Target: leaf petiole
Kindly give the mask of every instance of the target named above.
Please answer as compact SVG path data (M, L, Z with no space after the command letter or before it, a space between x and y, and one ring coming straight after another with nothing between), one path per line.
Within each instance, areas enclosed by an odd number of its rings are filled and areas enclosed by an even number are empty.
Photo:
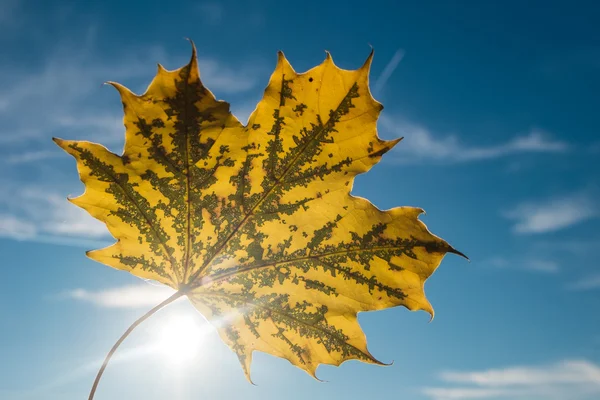
M110 360L116 351L117 349L135 328L159 310L185 295L185 291L180 290L150 310L131 325L113 346L107 355L101 367L98 372L92 387L88 400L93 400L99 382Z

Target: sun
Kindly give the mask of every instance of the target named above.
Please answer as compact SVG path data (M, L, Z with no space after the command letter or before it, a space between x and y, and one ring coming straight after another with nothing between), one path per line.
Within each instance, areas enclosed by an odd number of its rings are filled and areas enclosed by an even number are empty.
M176 365L180 365L188 363L196 357L204 337L205 332L201 328L198 319L190 315L179 315L171 317L162 328L158 331L155 343L157 351L171 364Z

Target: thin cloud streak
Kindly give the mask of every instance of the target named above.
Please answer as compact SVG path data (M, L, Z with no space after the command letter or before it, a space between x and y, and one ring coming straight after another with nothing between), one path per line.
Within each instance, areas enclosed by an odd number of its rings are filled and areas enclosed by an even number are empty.
M92 38L78 45L71 43L59 43L49 57L35 64L41 67L29 70L0 69L0 76L10 77L9 81L0 80L0 84L5 88L0 95L0 117L4 120L0 138L0 143L15 145L33 141L46 143L47 139L54 134L63 136L76 134L78 139L100 141L108 145L122 142L124 131L121 111L109 112L103 107L99 108L97 98L105 93L101 84L109 80L121 82L128 81L136 82L131 88L135 92L144 91L153 76L154 66L157 61L168 60L167 53L161 46L148 46L130 51L119 58L100 58L96 55ZM261 62L244 62L231 66L211 57L202 57L198 60L202 81L211 90L217 93L242 93L254 88L264 76L264 69ZM140 78L140 74L147 74L146 78Z
M99 96L105 93L101 83L109 79L119 81L130 80L141 82L130 86L134 89L138 86L145 88L152 79L155 61L168 59L162 47L141 47L127 53L116 62L98 56L95 51L92 29L79 46L69 43L58 43L47 58L33 65L31 69L15 71L0 67L0 76L10 77L8 81L0 79L0 85L5 88L0 95L0 118L4 119L0 137L0 166L8 173L1 183L5 189L0 195L0 238L74 246L101 247L111 243L112 239L105 225L69 202L57 190L37 186L33 181L28 187L23 185L21 175L25 167L45 168L54 159L67 156L48 139L54 134L65 138L96 141L108 146L113 151L118 151L123 142L124 132L122 110L112 112L97 105ZM239 93L252 89L261 77L259 63L243 63L230 67L210 57L199 59L203 82L216 92ZM147 79L139 79L142 71L148 71Z
M563 153L569 151L569 145L565 142L550 139L547 133L538 129L531 130L528 134L515 137L507 142L493 145L483 146L471 145L462 143L456 135L439 136L432 134L428 129L420 125L409 122L401 118L393 118L381 115L380 120L380 129L394 137L404 137L402 143L394 148L392 162L406 164L417 163L434 162L447 164L473 162L501 158L519 154L534 153Z
M571 283L567 288L574 291L586 291L600 289L600 274L597 274L583 278L578 281Z
M504 216L509 219L515 221L513 231L518 234L537 234L557 231L596 217L599 215L599 211L598 206L587 193L578 193L576 194L552 198L538 202L527 202L517 205L511 210L504 212Z
M375 83L373 91L375 94L379 94L383 89L385 85L393 73L396 69L403 58L406 52L402 49L398 49L386 66Z
M45 143L51 135L59 132L63 135L76 132L81 139L91 139L95 137L102 137L104 142L114 143L120 141L124 130L121 115L99 111L95 98L102 91L101 83L109 79L118 80L134 79L160 54L165 54L161 48L144 49L143 56L129 53L121 59L119 63L112 65L89 55L90 49L83 48L75 54L70 50L59 47L49 58L40 61L41 69L26 71L2 71L5 76L18 76L9 82L4 82L6 88L0 96L0 104L7 103L0 112L4 122L0 142L7 144L16 144L41 140ZM36 112L31 114L33 108Z
M202 83L213 92L229 94L246 92L256 87L263 76L265 71L261 64L254 65L252 64L243 64L234 69L214 59L204 58L199 58L198 62Z
M559 272L560 268L558 264L554 261L543 259L538 259L526 258L522 260L511 260L501 257L495 257L483 263L485 263L496 268L507 269L515 269L552 274Z
M60 156L64 156L57 151L43 150L39 150L37 151L30 151L19 154L14 154L7 157L4 162L8 164L22 164L40 161L46 159L57 158Z
M422 393L434 400L448 400L501 398L506 399L565 399L576 400L591 399L600 394L600 366L587 360L565 360L550 365L532 366L515 366L504 368L465 372L450 371L442 372L439 376L441 380L453 386L433 387L426 387L421 389Z
M22 220L18 218L13 215L8 215L0 215L0 237L8 237L13 238L17 240L25 240L30 239L36 236L36 229L34 224Z
M0 196L0 223L0 237L8 238L23 241L30 241L63 244L68 245L70 241L75 241L75 245L97 244L102 243L106 245L111 238L105 224L95 219L82 209L68 202L65 197L47 189L30 186L26 186L12 190L8 190Z
M589 235L583 235L578 237L564 238L557 240L543 240L533 243L534 251L543 252L547 254L566 254L570 256L574 255L579 256L595 255L600 247L600 237L589 237Z
M94 291L91 291L81 288L69 291L63 294L64 297L87 302L103 308L119 308L132 309L152 307L160 303L173 294L174 290L165 286L152 285L148 283L131 285Z

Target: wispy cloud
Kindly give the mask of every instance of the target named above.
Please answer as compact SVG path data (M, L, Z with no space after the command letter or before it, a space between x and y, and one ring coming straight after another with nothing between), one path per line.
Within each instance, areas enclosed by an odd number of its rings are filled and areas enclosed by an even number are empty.
M46 159L52 158L56 158L64 155L57 151L45 150L38 150L36 151L27 151L22 153L12 154L7 157L4 162L8 164L21 164L39 161Z
M0 215L0 236L17 240L25 240L60 243L64 244L71 239L75 240L88 239L96 241L101 239L110 240L110 235L104 224L88 215L85 211L66 201L65 197L42 188L30 187L22 187L3 193L0 197L0 209L4 210ZM83 241L86 245L91 242Z
M115 91L101 84L108 80L120 81L138 93L143 92L154 75L157 61L168 62L167 67L178 67L189 60L189 53L167 58L167 52L160 46L138 46L134 49L124 49L122 54L103 55L98 52L95 45L96 28L92 26L80 39L58 40L56 45L29 68L14 70L0 64L0 85L3 89L0 94L0 167L3 171L0 195L0 238L96 248L109 244L113 241L105 225L90 216L83 210L66 201L64 193L69 193L71 186L60 181L61 171L54 159L69 158L49 140L52 136L100 142L118 153L121 149L124 133L122 110ZM203 82L216 93L242 93L251 89L263 78L260 62L240 62L234 65L228 65L207 55L198 58ZM104 96L112 96L113 101L104 101ZM54 184L49 188L48 176Z
M591 237L588 235L583 235L579 237L571 237L567 239L555 240L541 240L534 243L535 251L540 251L549 254L566 253L570 256L582 256L595 255L600 247L600 237Z
M559 153L566 152L570 146L565 142L551 139L547 133L538 129L531 130L528 134L515 137L504 143L485 146L479 146L462 143L456 135L435 135L423 126L409 122L401 118L392 118L383 115L380 119L380 126L382 130L396 137L403 136L404 140L394 150L394 161L401 163L435 162L446 163L460 163L501 158L517 154L532 153Z
M559 264L552 260L532 258L525 258L521 260L511 260L501 257L494 257L483 263L497 268L518 269L546 273L557 273L560 269Z
M27 221L22 220L18 218L13 215L0 215L0 237L10 237L19 240L25 240L30 239L36 236L37 231L35 225Z
M70 298L91 303L99 307L110 308L145 308L155 306L167 298L176 291L166 286L147 283L138 284L92 291L84 289L77 289L68 291L63 294L64 297Z
M572 283L568 285L568 289L578 291L583 291L600 289L600 274L596 274L594 275L588 276Z
M198 61L199 68L202 81L210 90L217 93L221 92L226 94L247 92L257 86L261 78L265 78L265 86L267 81L265 73L266 69L259 63L253 64L243 63L235 68L222 63L214 59L200 57Z
M509 219L515 221L513 228L514 232L521 234L533 234L557 231L598 216L599 212L598 204L586 193L578 193L576 194L552 198L537 202L528 202L517 205L511 210L504 212L504 216Z
M85 46L77 46L78 52L60 47L46 59L40 62L41 68L19 71L3 70L1 75L14 77L9 82L2 82L5 88L0 96L0 115L3 121L0 143L7 144L45 140L50 147L49 138L54 135L76 132L78 137L85 139L102 137L104 142L117 142L121 140L124 130L118 108L111 112L99 107L96 98L109 92L100 86L105 80L127 80L136 78L142 70L150 70L147 66L152 64L163 51L159 48L144 49L146 53L142 55L127 53L116 63L112 64L93 55L91 50Z
M428 387L422 388L422 393L434 400L489 399L509 399L513 400L550 399L590 400L600 395L600 365L584 360L565 360L550 365L532 366L518 366L480 371L463 372L449 371L440 374L440 379L448 385L437 387Z
M396 69L403 58L405 54L405 51L399 48L385 67L375 83L373 91L376 94L380 93L391 76Z
M63 137L70 136L86 140L100 140L109 146L123 141L124 130L122 119L122 111L117 103L99 100L112 95L111 89L101 86L104 81L112 80L126 84L137 93L143 92L155 73L156 61L164 62L175 59L180 61L168 63L177 66L187 61L189 55L169 56L161 46L140 46L135 49L126 49L118 56L102 56L95 50L94 29L82 43L59 43L47 57L38 61L31 69L12 70L0 67L0 84L4 88L0 94L0 117L3 123L0 133L0 144L28 143L40 141L47 147L32 149L46 153L50 148L49 138L54 135ZM198 60L203 82L216 93L243 93L255 87L261 79L266 79L262 65L259 61L237 63L229 65L212 57L201 55ZM25 162L25 157L15 157L16 162ZM24 151L14 148L11 155Z

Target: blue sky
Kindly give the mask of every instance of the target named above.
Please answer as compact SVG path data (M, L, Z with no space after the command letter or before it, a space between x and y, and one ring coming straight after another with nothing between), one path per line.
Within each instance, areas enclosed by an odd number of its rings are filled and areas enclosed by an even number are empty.
M600 395L600 267L596 257L600 244L600 122L597 109L600 102L600 6L585 1L477 2L323 2L210 2L106 1L100 2L0 0L0 244L2 276L0 301L0 398L10 400L40 399L72 400L85 398L103 356L130 323L169 294L161 289L87 259L83 251L111 243L104 226L64 199L82 192L73 161L51 142L51 136L99 141L119 153L123 142L121 105L116 91L100 84L113 79L141 93L154 75L157 61L172 70L184 64L191 54L187 36L197 43L202 81L244 121L259 100L276 61L276 51L281 49L299 72L320 63L328 49L339 67L359 68L373 45L375 53L371 79L375 96L385 106L378 128L382 138L406 137L374 170L356 180L353 193L368 198L382 209L404 204L422 207L428 212L422 218L431 230L471 257L471 263L449 255L425 287L437 314L430 324L427 315L400 308L359 315L373 355L395 365L383 368L354 362L318 368L321 384L287 362L261 353L253 359L253 387L245 379L236 358L187 302L179 302L155 315L128 339L102 380L96 399L280 399L360 399L374 395L416 400L505 399L598 399ZM158 332L178 315L190 315L200 340L193 362L175 366L153 347Z

